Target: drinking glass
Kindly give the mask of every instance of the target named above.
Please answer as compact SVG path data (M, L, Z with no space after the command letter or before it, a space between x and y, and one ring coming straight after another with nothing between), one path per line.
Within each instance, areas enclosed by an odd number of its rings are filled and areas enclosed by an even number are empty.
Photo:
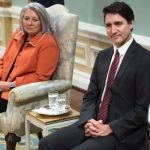
M66 107L66 93L62 93L64 94L59 94L58 97L58 106L57 106L59 111L64 112Z
M49 106L50 109L55 109L57 107L58 93L57 91L51 91L53 92L48 92L48 96Z

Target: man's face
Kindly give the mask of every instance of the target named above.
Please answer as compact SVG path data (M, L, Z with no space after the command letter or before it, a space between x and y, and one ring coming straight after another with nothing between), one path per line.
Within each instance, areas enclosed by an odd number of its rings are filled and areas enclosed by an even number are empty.
M133 22L132 20L129 24L126 19L118 14L112 14L110 13L105 16L105 21L106 31L108 36L112 41L115 46L119 48L120 47L128 41L131 37L131 31L133 28Z

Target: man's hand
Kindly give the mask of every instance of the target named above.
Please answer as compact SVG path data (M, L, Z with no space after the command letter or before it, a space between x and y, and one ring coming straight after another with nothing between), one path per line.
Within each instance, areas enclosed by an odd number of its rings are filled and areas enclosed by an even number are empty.
M112 133L112 130L108 124L103 124L103 121L101 120L97 121L93 119L89 120L85 125L85 136L90 137L91 135L91 137L106 136Z
M97 121L93 119L89 120L85 125L85 136L91 136L94 134L92 133L97 133L98 131L98 127L100 123L103 123L101 121Z

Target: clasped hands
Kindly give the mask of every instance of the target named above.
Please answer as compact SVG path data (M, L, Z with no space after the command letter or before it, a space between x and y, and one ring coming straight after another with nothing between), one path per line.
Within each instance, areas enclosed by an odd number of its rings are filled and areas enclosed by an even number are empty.
M9 91L10 89L10 82L2 81L0 81L0 91Z
M104 124L102 120L99 120L97 121L93 119L89 120L88 121L85 125L84 127L85 129L85 136L88 137L96 137L94 138L101 136L106 136L112 133L112 129L110 128L109 124Z

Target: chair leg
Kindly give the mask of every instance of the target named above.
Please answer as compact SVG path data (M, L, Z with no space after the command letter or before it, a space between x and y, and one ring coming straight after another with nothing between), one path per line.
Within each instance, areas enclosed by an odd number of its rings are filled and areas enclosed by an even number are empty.
M13 133L9 133L5 136L6 146L7 150L15 150L16 146L16 143L21 141L21 137L15 136L17 135Z

